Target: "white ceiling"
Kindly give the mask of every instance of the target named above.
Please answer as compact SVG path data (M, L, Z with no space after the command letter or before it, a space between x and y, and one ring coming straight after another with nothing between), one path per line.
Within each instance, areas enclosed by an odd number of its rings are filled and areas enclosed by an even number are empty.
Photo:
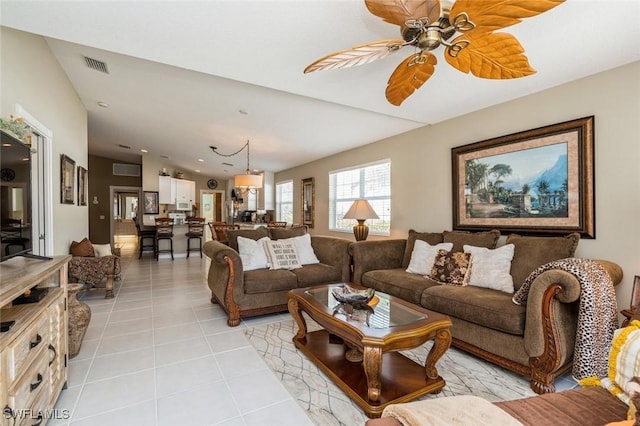
M214 155L208 146L217 146L222 153L235 152L251 139L251 168L276 172L426 125L432 124L615 67L640 60L640 0L568 0L552 10L504 30L518 37L537 74L517 80L484 80L456 71L443 60L441 49L436 52L439 62L433 77L398 108L387 103L384 94L386 82L398 63L412 52L410 47L369 65L345 69L303 74L306 65L327 54L371 41L399 37L398 28L369 13L362 0L152 1L1 1L0 23L4 26L43 35L84 103L89 115L89 153L129 161L137 159L143 147L152 156L167 156L168 162L186 171L200 170L203 175L226 178L246 168L246 154L228 159ZM83 55L108 63L109 75L85 67ZM108 108L98 107L97 101L107 102ZM235 164L231 167L221 165L224 161Z

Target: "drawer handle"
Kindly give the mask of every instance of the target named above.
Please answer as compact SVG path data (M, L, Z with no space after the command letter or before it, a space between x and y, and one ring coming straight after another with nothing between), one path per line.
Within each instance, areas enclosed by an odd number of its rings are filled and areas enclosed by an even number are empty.
M55 348L52 344L49 344L48 349L53 352L53 358L50 360L49 365L50 366L51 366L57 357L57 352Z
M37 382L30 385L30 388L31 392L32 392L38 388L43 381L43 376L39 373L38 372L37 378Z
M41 412L38 416L39 421L37 423L33 423L32 426L37 426L41 425L44 419L44 417L42 413Z
M37 333L35 341L31 342L30 341L29 348L30 350L34 348L40 344L42 340L42 336L38 334Z

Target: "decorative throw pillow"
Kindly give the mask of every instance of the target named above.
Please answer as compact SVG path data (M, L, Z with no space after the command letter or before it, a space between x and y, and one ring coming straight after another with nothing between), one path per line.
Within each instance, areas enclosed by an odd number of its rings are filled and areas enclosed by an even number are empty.
M241 259L244 271L249 271L259 269L264 269L268 268L268 261L264 245L266 242L271 241L269 237L264 237L258 240L237 236L237 242L239 250L239 255Z
M431 271L430 278L441 283L446 284L460 286L468 286L471 268L471 254L467 253L446 251L441 249L436 256L433 267Z
M410 229L408 233L403 260L402 267L407 268L410 263L410 260L414 249L415 241L420 240L424 241L431 245L435 245L443 242L443 237L442 233L418 232L412 229Z
M304 235L287 239L293 241L295 245L301 265L318 264L320 262L315 253L311 244L311 234L304 234Z
M269 260L269 269L288 269L288 270L300 268L302 267L296 248L295 242L290 239L283 239L279 240L271 240L266 242L265 245L266 252Z
M435 245L431 245L423 240L415 240L409 265L405 272L427 276L430 274L433 267L436 256L440 250L450 251L453 245L450 243L440 243Z
M85 238L79 242L73 241L70 247L70 255L78 257L94 257L94 251L93 246L90 241L86 238Z
M93 248L95 255L95 257L102 257L112 255L112 249L110 244L93 244Z
M469 285L493 289L509 293L514 293L513 277L510 275L511 263L514 253L514 247L512 243L492 250L487 248L464 245L464 252L471 254L472 259Z
M239 251L237 240L238 237L242 237L248 239L258 240L265 237L270 237L269 230L265 227L260 227L256 229L235 229L233 230L229 229L225 231L227 238L229 247L237 251Z
M616 330L614 336L609 357L609 362L608 377L601 380L603 386L628 405L632 404L630 392L624 391L627 389L631 390L630 384L635 380L634 377L640 375L640 321L632 321L629 326Z

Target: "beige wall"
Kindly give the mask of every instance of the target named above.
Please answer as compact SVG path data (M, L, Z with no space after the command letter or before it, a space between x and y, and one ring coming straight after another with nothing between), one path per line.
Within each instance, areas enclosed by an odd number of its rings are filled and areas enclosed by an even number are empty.
M0 89L2 94L0 102L0 116L6 117L15 112L15 105L19 104L42 124L53 132L52 158L53 213L54 227L48 234L53 240L54 254L63 254L68 253L70 242L88 236L88 206L66 205L60 203L60 155L64 154L75 160L77 166L88 168L87 125L87 114L77 94L43 38L32 34L0 27L0 62L1 66Z
M315 177L316 191L315 228L312 233L332 235L328 230L328 172L342 168L387 158L391 159L392 211L392 228L390 238L405 238L410 228L425 231L439 231L452 228L451 163L451 148L483 140L591 115L595 116L595 160L596 240L581 240L577 252L579 257L612 259L623 267L625 277L617 292L620 307L626 307L629 301L634 275L640 275L640 228L638 216L640 208L640 62L631 64L461 117L419 129L276 174L276 182L294 179L294 222L300 218L300 179ZM352 234L332 233L338 236L353 238ZM385 238L373 236L369 239Z

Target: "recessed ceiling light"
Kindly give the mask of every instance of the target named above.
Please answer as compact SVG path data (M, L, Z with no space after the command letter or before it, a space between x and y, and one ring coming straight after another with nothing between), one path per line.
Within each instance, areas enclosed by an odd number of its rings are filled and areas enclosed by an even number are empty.
M238 112L243 115L248 115L248 112L246 110L240 109L239 108Z
M147 153L149 151L145 149L141 149L140 151L144 153Z
M109 106L108 103L107 103L103 101L99 101L97 102L98 106L105 108L107 108Z
M13 146L9 143L3 143L2 146L5 147L10 147Z
M195 172L200 173L200 170L198 169L196 169Z
M204 162L204 160L202 159L198 159L199 162Z

